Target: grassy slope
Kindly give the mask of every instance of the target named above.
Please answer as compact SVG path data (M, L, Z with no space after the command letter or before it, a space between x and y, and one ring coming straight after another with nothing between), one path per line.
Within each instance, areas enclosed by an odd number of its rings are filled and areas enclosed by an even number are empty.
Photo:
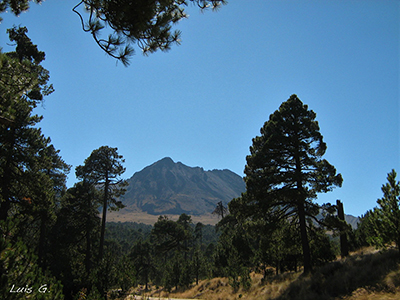
M122 210L110 212L107 215L107 222L132 222L143 223L149 225L154 225L157 221L160 215L151 215L145 212L131 211L126 209L122 209ZM209 224L214 225L218 223L220 219L215 215L210 214L195 216L191 216L193 222L195 225L198 221L204 224ZM176 221L179 217L179 215L172 215L166 214L169 218Z
M245 291L241 289L235 292L232 288L227 278L217 278L202 281L197 285L186 291L178 291L170 293L155 291L146 294L161 297L216 300L247 299L257 299L264 300L271 299L278 300L295 299L310 300L314 299L323 300L339 299L354 300L400 299L400 259L399 252L394 250L377 251L372 248L367 248L353 254L348 258L336 261L316 269L312 275L304 276L299 273L288 273L272 278L266 283L261 281L262 276L258 274L251 274L253 283L249 290Z

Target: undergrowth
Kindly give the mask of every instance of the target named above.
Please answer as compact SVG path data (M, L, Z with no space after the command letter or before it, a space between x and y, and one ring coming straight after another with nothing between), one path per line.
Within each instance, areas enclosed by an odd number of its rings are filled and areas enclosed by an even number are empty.
M268 300L358 300L385 300L400 299L400 258L399 251L393 249L377 251L372 248L367 248L344 259L340 259L315 269L310 275L304 275L300 273L287 273L271 277L264 281L261 274L251 273L251 286L245 288L233 289L228 278L216 278L200 281L198 285L193 285L189 290L173 290L170 294L160 289L151 291L147 295L155 297L190 299L219 300L247 299Z

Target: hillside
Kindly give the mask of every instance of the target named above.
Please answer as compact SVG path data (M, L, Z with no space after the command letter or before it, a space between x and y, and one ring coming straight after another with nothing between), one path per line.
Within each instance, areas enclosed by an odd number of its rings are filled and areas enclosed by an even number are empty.
M380 300L384 299L389 300L400 299L400 260L398 251L393 249L378 251L370 247L352 254L347 258L338 260L315 269L313 274L305 276L299 273L287 273L271 277L263 282L261 274L251 273L252 286L246 290L241 289L235 290L230 286L228 278L216 278L200 281L198 285L193 284L189 289L174 291L168 293L155 287L147 293L138 293L138 289L131 290L131 294L141 294L147 296L141 299L148 299L147 297L155 297L150 299L200 299L215 300L220 299L229 300L240 299L275 300L291 300L295 299L308 300ZM131 296L126 296L124 300L132 299Z
M169 214L176 215L184 213L191 215L197 216L211 213L215 208L216 204L221 201L226 205L230 200L241 195L245 190L245 185L243 178L229 170L218 170L206 171L202 168L198 167L189 167L180 162L175 163L171 158L166 157L136 173L128 180L129 185L125 194L121 199L126 206L126 209L132 211L142 211L151 215Z

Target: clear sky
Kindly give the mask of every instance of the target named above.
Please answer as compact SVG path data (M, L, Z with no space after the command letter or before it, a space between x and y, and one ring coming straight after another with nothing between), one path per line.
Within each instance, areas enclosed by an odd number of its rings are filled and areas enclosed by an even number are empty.
M18 18L9 13L3 14L3 21L0 25L0 44L4 51L12 51L5 30L15 25L27 26L28 35L47 56L44 65L49 71L55 90L36 111L45 117L40 124L45 135L50 137L65 161L73 166L67 183L71 187L76 180L74 169L90 155L91 151L103 145L117 147L125 159L126 179L150 164L166 156L190 166L199 166L205 169L229 169L242 176L252 140L269 116L294 93L317 114L321 132L328 147L325 157L344 177L343 187L319 197L318 203L343 201L346 213L358 216L377 205L376 200L382 196L381 187L386 181L387 174L394 168L400 173L399 131L400 0L342 0L308 1L271 0L231 1L217 12L208 11L202 14L196 7L188 7L189 18L180 22L175 28L182 31L182 45L174 46L169 53L158 52L145 58L138 50L127 68L104 54L89 35L82 31L79 17L71 11L78 0L48 0L40 5L32 4L30 10Z

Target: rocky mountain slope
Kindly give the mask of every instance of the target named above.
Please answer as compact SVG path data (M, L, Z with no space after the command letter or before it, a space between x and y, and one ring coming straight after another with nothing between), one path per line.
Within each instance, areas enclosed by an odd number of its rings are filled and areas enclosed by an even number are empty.
M215 208L217 203L221 201L226 205L230 200L241 195L245 190L245 185L243 178L229 170L218 170L206 171L202 168L198 167L190 167L185 165L180 162L175 163L171 158L166 157L136 173L128 180L129 185L125 194L121 200L126 205L126 209L130 210L143 211L153 215L168 214L179 214L184 213L192 215L199 215L210 214Z

